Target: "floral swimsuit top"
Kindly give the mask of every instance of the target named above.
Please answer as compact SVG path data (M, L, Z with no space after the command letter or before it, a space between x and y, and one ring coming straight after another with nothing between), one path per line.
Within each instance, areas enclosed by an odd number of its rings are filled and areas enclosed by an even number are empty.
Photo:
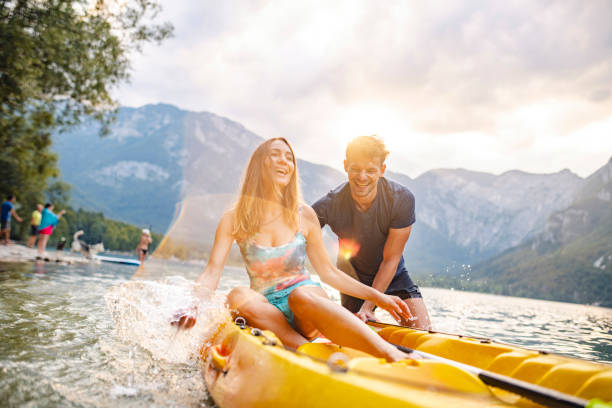
M251 288L261 293L266 294L284 289L309 278L309 274L305 268L306 254L306 239L302 232L298 231L293 239L284 245L273 247L267 247L258 245L253 241L253 237L243 240L239 245L250 279Z

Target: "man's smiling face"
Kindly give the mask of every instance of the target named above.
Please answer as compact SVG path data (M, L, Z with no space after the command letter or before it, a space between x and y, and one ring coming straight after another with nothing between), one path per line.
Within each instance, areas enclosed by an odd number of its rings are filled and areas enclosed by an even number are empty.
M385 171L386 167L378 158L366 157L355 157L344 161L344 167L348 176L348 180L352 195L355 199L366 199L375 197L377 185L379 178L383 176Z

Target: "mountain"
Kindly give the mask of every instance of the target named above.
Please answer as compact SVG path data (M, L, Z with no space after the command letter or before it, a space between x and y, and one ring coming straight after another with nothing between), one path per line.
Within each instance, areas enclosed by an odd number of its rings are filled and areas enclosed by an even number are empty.
M158 232L169 231L172 238L207 250L210 246L218 218L235 198L241 174L252 151L263 139L235 121L207 112L189 112L167 104L159 104L133 108L121 108L109 136L100 139L96 123L86 123L70 132L54 135L54 148L59 156L59 166L65 180L73 185L73 205L102 212L108 217L152 228ZM474 264L529 239L542 230L549 215L570 205L585 180L567 170L552 174L532 174L516 171L496 175L459 169L439 169L429 171L414 179L400 173L388 172L387 176L407 186L415 193L417 218L406 252L406 263L414 275L442 274L455 275L462 273L466 265ZM330 167L299 160L298 164L305 200L311 203L345 180L345 174Z
M429 252L427 248L437 248L433 253L442 258L444 268L435 271L451 275L463 272L463 265L474 264L518 244L541 230L547 217L554 211L569 205L584 180L567 170L552 174L532 174L519 171L511 171L498 175L459 169L435 169L427 172L413 180L401 174L393 173L388 176L409 187L416 197L417 221L415 234L420 227L422 238L407 249L408 253L415 257L417 253ZM429 265L437 261L430 260ZM428 264L421 266L427 269Z
M608 163L587 178L571 204L565 209L553 212L547 219L542 231L527 242L509 249L502 254L480 264L472 270L472 288L489 292L602 305L612 307L612 158Z

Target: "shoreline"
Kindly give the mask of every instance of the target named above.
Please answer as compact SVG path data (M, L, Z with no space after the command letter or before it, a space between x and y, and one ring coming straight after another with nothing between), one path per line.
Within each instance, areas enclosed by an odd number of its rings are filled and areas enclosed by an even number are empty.
M70 250L62 251L51 250L45 252L45 259L36 259L37 255L37 248L29 248L22 244L14 243L8 245L0 245L0 262L20 263L39 262L49 262L66 264L83 263L88 263L94 261L81 256L72 254Z

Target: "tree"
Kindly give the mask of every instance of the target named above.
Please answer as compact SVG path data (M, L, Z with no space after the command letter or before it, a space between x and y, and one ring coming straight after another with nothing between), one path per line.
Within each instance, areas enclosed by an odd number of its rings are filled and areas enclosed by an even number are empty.
M159 24L153 23L161 9L155 0L43 0L0 0L0 195L15 193L27 212L37 202L43 201L50 177L58 177L57 157L51 150L51 133L76 125L88 117L100 121L102 134L107 133L117 105L111 96L112 88L129 78L129 57L134 52L140 51L145 42L160 42L171 35L173 27L168 23Z

